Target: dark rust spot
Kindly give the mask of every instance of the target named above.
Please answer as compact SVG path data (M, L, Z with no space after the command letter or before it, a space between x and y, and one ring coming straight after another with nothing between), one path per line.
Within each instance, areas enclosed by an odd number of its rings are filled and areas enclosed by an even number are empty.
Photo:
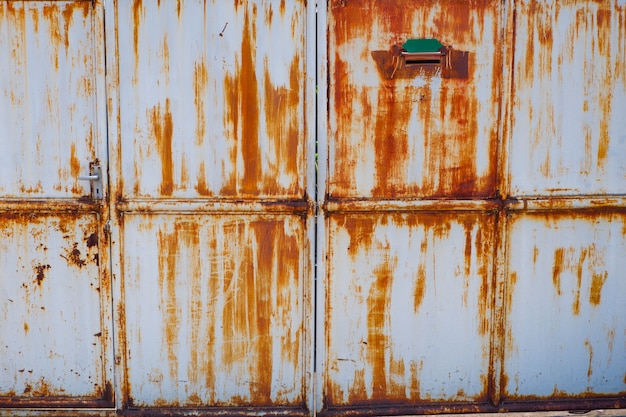
M86 239L86 244L88 248L90 248L98 245L98 234L96 233L91 233Z
M51 268L52 267L48 264L44 265L40 264L34 267L36 274L35 282L40 286L45 278L45 272Z
M68 262L68 264L76 266L80 268L86 265L86 260L81 259L81 253L78 247L78 242L74 242L72 249L65 249L65 254L59 255Z

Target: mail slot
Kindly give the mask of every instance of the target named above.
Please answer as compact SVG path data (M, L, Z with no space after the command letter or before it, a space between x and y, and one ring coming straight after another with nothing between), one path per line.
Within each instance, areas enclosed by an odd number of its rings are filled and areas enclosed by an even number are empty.
M400 78L411 78L420 74L429 75L438 75L444 78L468 78L468 52L456 50L451 46L445 46L436 38L415 38L406 40L402 45L394 44L388 51L372 51L371 54L381 75L388 80Z
M442 65L449 50L436 39L410 39L403 44L399 52L406 66L425 65Z

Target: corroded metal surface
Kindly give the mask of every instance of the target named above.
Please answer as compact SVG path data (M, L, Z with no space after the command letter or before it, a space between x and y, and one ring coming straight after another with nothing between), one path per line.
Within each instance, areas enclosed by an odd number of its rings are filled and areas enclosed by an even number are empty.
M314 85L307 86L307 30L313 6L303 1L225 1L119 2L108 13L112 24L107 31L111 91L110 111L112 207L116 214L113 229L114 273L121 277L114 294L118 334L117 355L120 372L117 382L118 406L132 413L167 413L171 410L208 410L212 413L251 414L279 412L290 415L310 414L312 367L312 283L311 252L313 233L311 208L307 196L315 182L307 177L309 130L307 126L308 98Z
M626 175L626 120L624 116L626 107L626 39L626 3L613 0L599 1L547 2L524 0L515 3L514 55L512 89L512 133L510 151L510 192L515 195L552 195L623 194Z
M606 395L626 395L626 297L626 282L623 278L624 260L626 253L626 218L623 210L616 212L577 212L513 214L509 225L508 262L508 276L506 286L506 342L502 379L506 400L536 398L554 399L571 397L590 398Z
M329 140L329 173L328 194L333 197L484 197L494 195L496 190L496 152L498 133L502 55L500 50L501 2L485 1L470 2L446 1L405 2L333 1L329 2ZM390 79L377 68L377 53L384 53L411 38L437 38L440 42L466 54L468 62L467 74L454 78L443 78L440 71L423 70Z
M95 117L95 98L99 61L93 47L102 47L101 31L93 26L98 23L94 20L91 2L39 2L1 1L0 6L0 128L2 143L0 155L0 193L2 197L28 198L41 197L74 198L83 196L89 188L77 180L78 176L88 171L90 162L98 157L98 126Z
M106 151L106 139L103 133L107 121L103 97L104 76L102 3L79 1L38 2L2 1L0 7L0 197L0 407L17 408L40 407L111 407L113 403L112 338L111 325L108 237L104 230L107 212L103 199L91 199L89 182L81 182L78 177L88 174L91 163L106 164L106 159L98 161Z
M324 219L317 225L324 238L321 256L325 282L318 287L318 306L324 317L317 354L323 370L318 408L324 415L366 415L453 412L564 409L625 406L626 378L624 299L626 295L621 270L626 253L624 219L626 180L626 142L623 137L626 103L624 30L625 10L623 1L481 1L433 0L412 2L327 1L328 124L321 141L328 154L327 170L321 177ZM407 40L436 38L445 47L437 53L401 50ZM429 40L412 44L439 44Z
M304 252L306 234L300 216L251 216L129 215L124 217L124 277L127 360L127 376L129 384L129 401L132 406L300 406L305 399L304 318L305 263Z
M301 1L252 1L238 2L172 1L159 3L136 1L117 3L117 54L119 61L119 102L120 144L115 158L120 164L116 187L123 197L151 197L302 198L305 188L305 157L304 128L306 4Z
M329 220L330 252L343 254L341 261L335 261L330 268L327 295L327 310L323 313L329 323L326 338L329 353L325 386L328 405L396 404L435 401L461 402L486 400L489 379L491 316L493 305L493 267L495 216L489 213L457 215L453 214L407 213L401 214L333 214Z

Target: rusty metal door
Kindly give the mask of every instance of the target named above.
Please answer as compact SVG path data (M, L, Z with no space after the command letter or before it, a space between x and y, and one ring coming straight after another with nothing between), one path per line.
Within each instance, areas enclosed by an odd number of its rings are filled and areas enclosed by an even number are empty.
M48 407L113 407L113 355L112 340L108 240L105 227L108 214L105 173L107 169L106 114L104 91L104 43L103 8L100 2L80 1L36 2L30 1L1 1L0 7L0 177L0 408Z
M109 123L113 223L112 227L115 315L118 407L130 413L200 410L204 413L308 415L312 411L313 345L313 209L308 196L314 195L314 111L314 53L314 3L302 1L255 1L219 2L193 1L120 1L107 8L107 72L111 95Z
M318 300L318 362L317 409L325 415L566 409L626 406L626 281L623 273L626 256L626 66L626 6L620 1L539 1L459 0L389 1L330 0L320 9L328 30L320 31L322 78L327 80L328 115L320 115L320 160L329 162L320 175L320 192L324 199L319 227Z

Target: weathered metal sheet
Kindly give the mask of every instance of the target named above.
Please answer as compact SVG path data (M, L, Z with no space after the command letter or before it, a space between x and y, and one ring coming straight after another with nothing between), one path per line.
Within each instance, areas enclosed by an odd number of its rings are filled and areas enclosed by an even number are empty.
M96 92L99 61L96 51L102 47L101 29L94 27L98 20L93 18L92 2L86 1L25 2L21 1L1 1L0 6L0 106L0 196L5 197L27 198L54 197L79 197L89 193L89 184L78 181L77 177L88 172L90 162L98 158L97 139L100 127L96 121Z
M503 373L504 400L545 398L552 399L610 396L617 397L626 395L626 286L623 261L626 257L626 218L624 210L603 212L517 213L510 216L508 248L509 253L505 303L507 327Z
M103 97L104 59L102 4L96 1L1 1L0 7L0 182L0 408L109 407L113 405L110 288L108 269L108 239L103 230L107 213L104 194L97 200L91 199L89 182L81 183L77 177L89 174L90 164L98 161L106 173L106 114Z
M255 1L222 2L193 0L168 2L117 2L107 13L107 22L116 22L107 31L107 57L110 91L111 187L116 215L112 230L113 272L121 278L114 291L118 327L118 407L134 412L143 407L149 414L172 411L242 414L275 413L294 415L310 414L313 371L312 303L313 213L306 195L314 195L314 129L308 128L314 101L313 62L307 51L314 50L314 37L305 37L315 26L315 4L303 1Z
M510 167L511 195L546 195L623 194L626 182L626 120L624 116L626 107L626 4L621 0L550 2L531 0L523 0L515 3L514 56L512 90L512 134L510 150Z
M291 215L217 215L211 216L176 214L167 215L145 214L126 214L123 221L125 346L126 350L126 376L129 385L128 406L202 407L213 406L273 406L306 408L306 344L312 341L303 329L306 310L306 232L302 217Z
M13 211L0 213L0 349L0 405L5 406L22 406L26 403L38 403L49 406L60 400L80 397L81 401L104 399L111 401L112 388L105 378L104 353L106 334L101 322L103 306L101 292L109 293L101 287L99 259L101 241L98 237L99 221L97 213L83 214L68 213L52 214L17 214Z
M396 0L380 2L330 0L329 5L328 29L329 67L329 166L328 193L332 198L351 197L482 197L496 195L496 162L502 66L501 41L501 1L486 1L461 2L456 0L440 0L409 2ZM395 65L390 53L391 48L413 38L435 38L452 49L450 60L436 68L416 68L410 71Z
M394 406L442 401L455 402L487 402L491 354L490 339L493 300L495 217L494 213L430 213L342 214L330 215L328 222L330 264L328 268L325 317L326 323L326 356L324 389L327 407L381 405Z
M305 1L260 1L226 2L188 1L144 2L117 2L117 55L119 71L119 108L120 143L116 159L120 164L116 187L123 197L230 198L302 198L305 193L305 82L307 10Z

